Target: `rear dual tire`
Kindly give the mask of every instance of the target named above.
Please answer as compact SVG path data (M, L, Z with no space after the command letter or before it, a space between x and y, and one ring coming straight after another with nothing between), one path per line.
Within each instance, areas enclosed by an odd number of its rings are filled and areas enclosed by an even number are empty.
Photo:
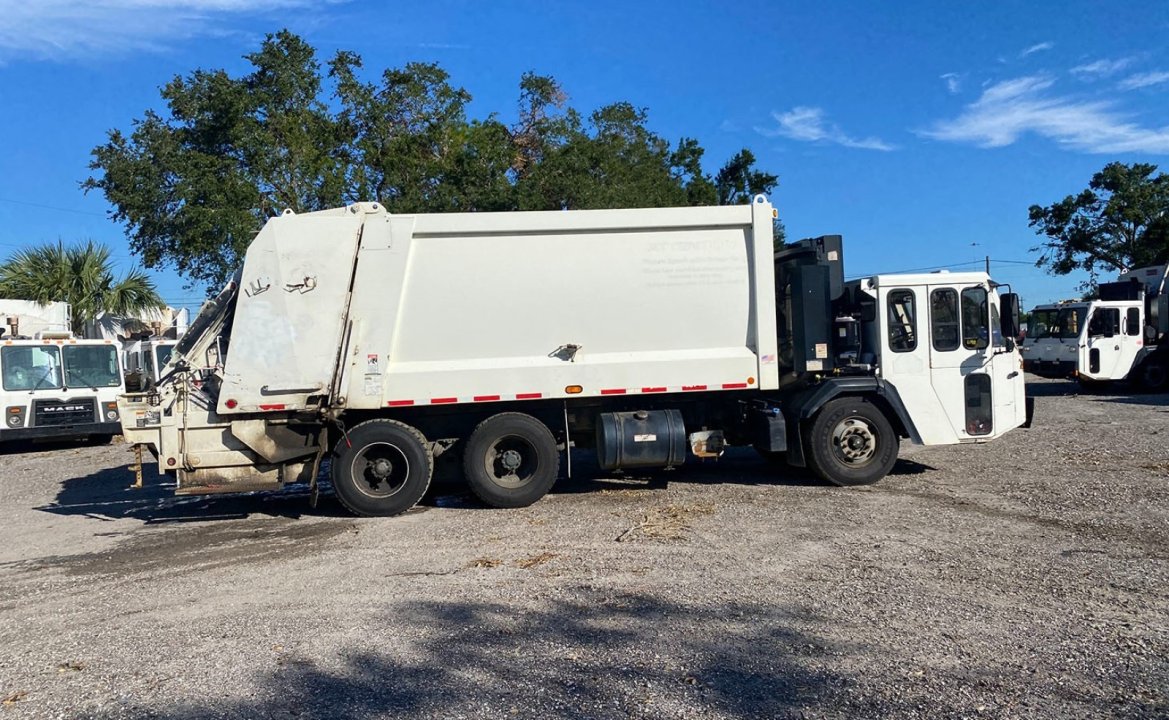
M419 502L428 489L433 472L433 455L425 437L417 429L395 420L375 419L356 425L337 443L332 460L332 482L336 496L343 506L355 514L363 516L394 516L407 511Z
M467 440L464 452L464 474L473 493L485 504L498 508L518 508L533 504L549 492L558 477L559 467L559 450L554 436L544 423L529 415L521 413L501 413L485 420L478 425Z

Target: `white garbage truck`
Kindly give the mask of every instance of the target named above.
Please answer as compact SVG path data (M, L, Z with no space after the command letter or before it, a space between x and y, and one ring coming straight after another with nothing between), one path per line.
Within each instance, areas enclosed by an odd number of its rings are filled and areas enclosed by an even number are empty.
M108 442L122 430L117 405L119 397L125 390L117 345L113 341L77 339L68 332L40 331L34 338L7 332L0 334L0 405L5 417L0 426L0 443L26 444L35 440L85 438L98 443Z
M1023 349L1025 369L1042 376L1075 378L1085 385L1125 381L1134 389L1155 392L1169 390L1169 341L1165 338L1169 328L1169 264L1135 269L1121 273L1116 281L1099 284L1099 299L1061 303L1056 306L1038 306L1032 313L1032 325L1038 315L1045 330L1033 343L1025 342Z
M337 499L357 515L395 515L415 505L428 489L437 456L457 457L473 494L492 507L521 507L542 498L579 451L591 449L601 470L665 468L720 456L728 446L747 446L840 485L873 484L893 468L901 439L928 445L986 442L1024 424L1030 414L1017 347L1018 301L980 273L880 275L845 283L841 237L826 236L773 248L773 207L761 196L749 205L725 207L400 215L372 203L270 219L251 244L237 278L205 306L173 352L167 370L150 392L124 395L119 402L126 441L148 448L183 493L233 492L315 482L326 459Z

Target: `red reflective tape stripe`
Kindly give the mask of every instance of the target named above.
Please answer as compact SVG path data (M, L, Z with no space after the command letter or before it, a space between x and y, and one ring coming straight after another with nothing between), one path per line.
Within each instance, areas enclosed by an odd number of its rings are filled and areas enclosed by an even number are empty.
M706 385L694 385L690 386L682 386L683 391L699 391L708 389Z
M388 401L387 405L392 407L401 406L410 406L414 405L414 400L392 400Z
M641 391L644 393L658 393L667 391L667 387L643 387Z
M286 406L283 404L259 404L259 409L263 411L284 410Z
M498 395L484 395L482 396L474 396L473 400L476 402L499 401L502 397Z
M445 397L443 398L431 398L431 404L447 404L459 402L457 397Z
M747 383L725 383L721 385L723 389L744 389L748 387Z
M613 389L603 389L599 392L603 395L607 395L626 394L627 390L623 388L617 388Z
M539 399L542 397L542 393L520 393L516 395L516 399L522 400L531 399Z

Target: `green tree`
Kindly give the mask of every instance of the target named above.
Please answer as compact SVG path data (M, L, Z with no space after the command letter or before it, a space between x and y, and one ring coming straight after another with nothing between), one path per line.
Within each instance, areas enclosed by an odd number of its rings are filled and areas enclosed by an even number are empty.
M113 207L112 218L126 224L133 249L149 268L172 267L197 286L220 286L240 264L244 250L266 219L286 208L303 213L363 200L380 202L392 212L500 211L691 205L748 202L752 194L774 188L775 176L753 169L754 157L744 150L715 179L702 171L703 147L688 137L673 145L649 128L647 111L626 102L611 103L585 116L569 106L567 94L553 78L529 72L520 77L517 120L509 126L492 113L481 120L467 117L471 94L452 83L446 71L433 63L411 63L384 71L373 81L364 78L361 58L353 52L340 51L328 63L324 74L313 49L297 35L283 31L266 37L258 52L246 56L253 69L237 79L222 70L198 71L171 81L162 91L166 112L147 112L128 135L113 129L106 143L94 149L85 190L100 190Z
M132 318L145 311L161 309L165 307L152 282L142 270L133 269L116 278L111 264L109 248L91 241L66 247L63 243L48 244L17 251L0 267L0 296L46 304L52 302L67 302L71 305L74 334L81 335L84 326L105 313L121 319Z
M1087 270L1094 278L1099 271L1120 271L1169 261L1169 175L1158 173L1155 165L1140 163L1129 165L1114 161L1093 176L1087 189L1048 206L1032 205L1029 210L1030 225L1045 240L1031 250L1043 253L1036 264L1059 276L1077 270Z
M347 179L341 127L320 98L322 76L312 48L296 35L283 31L266 39L257 53L246 56L255 69L243 78L233 79L223 71L196 71L186 78L177 77L161 90L169 114L167 118L149 110L128 137L118 130L110 131L108 142L94 149L90 169L101 172L82 183L85 190L101 190L113 207L113 218L128 225L132 249L152 268L170 265L195 283L219 285L238 267L245 249L267 218L286 208L299 212L344 204Z
M755 156L749 149L745 148L736 153L719 171L714 178L714 189L719 205L750 203L757 194L769 195L778 184L778 176L757 169ZM773 220L773 245L778 250L786 240L786 229L778 217Z

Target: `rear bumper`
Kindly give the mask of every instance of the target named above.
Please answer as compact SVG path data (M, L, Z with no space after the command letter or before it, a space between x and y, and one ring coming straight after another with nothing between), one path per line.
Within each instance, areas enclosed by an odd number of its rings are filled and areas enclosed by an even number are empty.
M1046 378L1061 379L1072 377L1076 369L1076 365L1075 361L1058 361L1024 360L1024 371Z
M121 434L122 428L120 422L91 423L65 426L43 426L12 429L0 428L0 442L12 440L22 440L74 438L98 435L114 435Z

